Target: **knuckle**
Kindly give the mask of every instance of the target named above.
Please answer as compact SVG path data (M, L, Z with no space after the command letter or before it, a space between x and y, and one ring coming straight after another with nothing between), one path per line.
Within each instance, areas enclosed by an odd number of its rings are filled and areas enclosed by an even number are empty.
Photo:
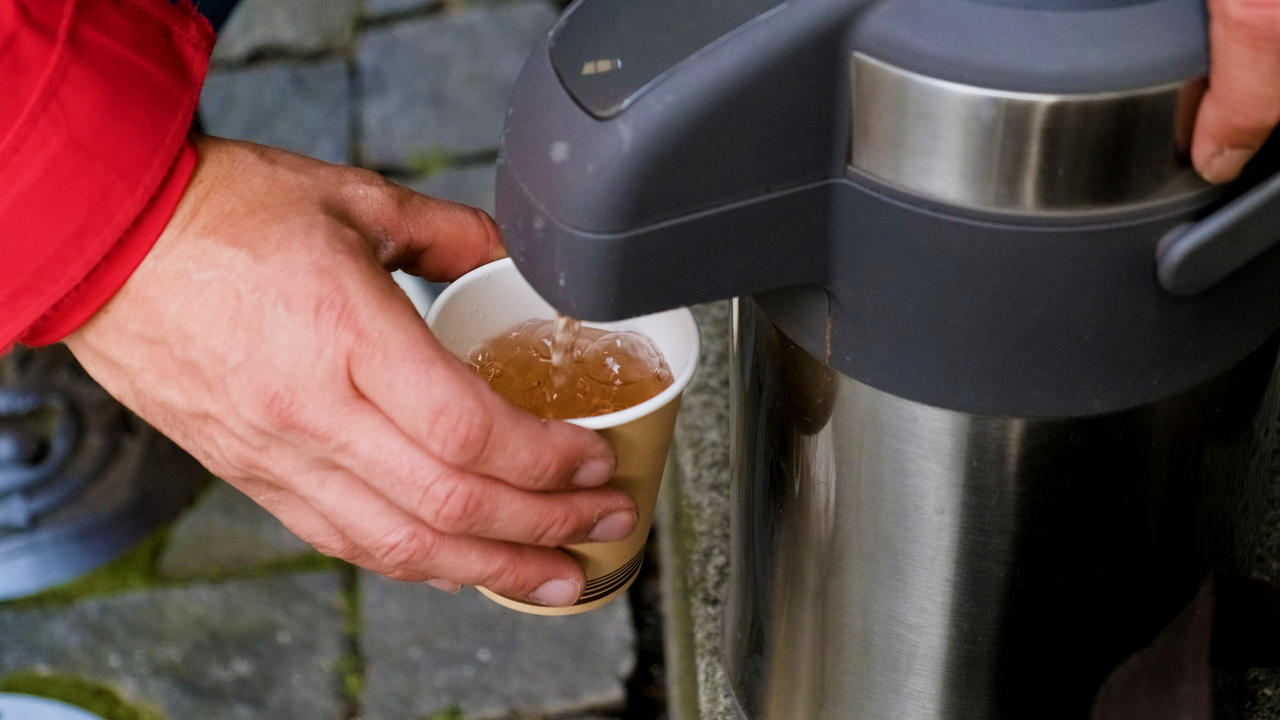
M344 167L339 170L340 174L339 191L345 200L357 202L374 201L385 199L396 186L380 174L367 169L352 167Z
M359 548L342 534L334 532L321 535L310 538L309 542L317 551L326 556L351 562L357 560L361 555Z
M427 484L422 501L419 506L421 516L433 527L443 532L454 534L466 532L476 525L476 520L483 506L479 492L474 485L456 476L448 475Z
M339 430L340 419L336 413L326 412L311 394L293 385L274 385L260 389L249 403L249 412L244 413L248 418L256 419L256 423L265 438L289 438L322 444L328 447L337 447L342 441L342 435ZM271 442L263 442L260 447L247 447L238 459L243 463L250 463L256 468L262 464L273 462L275 456Z
M497 224L493 217L485 211L478 208L467 206L467 210L471 212L476 222L487 237L496 238L500 237L500 232Z
M565 483L571 473L571 456L556 450L555 446L549 445L540 445L524 465L527 469L528 476L532 478L534 483L541 488L553 488Z
M426 563L434 556L435 537L425 528L415 525L407 525L397 529L384 538L369 553L380 566L387 568L389 572L412 572Z
M502 557L495 562L485 575L484 585L489 588L517 592L524 592L532 589L530 582L525 579L521 564L508 557Z
M548 512L543 522L539 524L540 530L533 544L554 547L570 540L576 539L585 534L581 527L580 517L570 509L558 507Z
M1274 40L1280 37L1280 0L1224 0L1218 6L1218 18L1234 28L1257 40Z
M257 411L262 422L273 432L287 436L323 436L325 432L323 423L318 423L304 394L292 387L278 386L265 389L261 394Z
M458 397L439 406L431 420L426 439L433 454L448 463L465 467L471 465L481 458L488 449L494 428L494 419L482 403L472 398Z

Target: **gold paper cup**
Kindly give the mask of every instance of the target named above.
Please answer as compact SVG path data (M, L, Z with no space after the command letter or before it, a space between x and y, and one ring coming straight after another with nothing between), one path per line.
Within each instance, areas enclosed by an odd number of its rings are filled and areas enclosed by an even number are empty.
M630 409L595 417L567 421L597 431L613 446L619 463L611 485L630 494L639 510L636 529L626 540L578 545L562 548L583 567L587 582L578 604L565 608L550 608L509 599L480 587L482 594L507 607L536 615L572 615L599 608L626 592L640 571L682 394L696 371L700 348L698 328L690 310L680 309L613 323L586 323L606 330L628 330L646 334L660 347L674 375L674 383L658 395ZM439 341L452 353L464 358L472 346L526 320L553 318L554 311L523 278L508 258L482 267L455 281L432 305L426 320Z

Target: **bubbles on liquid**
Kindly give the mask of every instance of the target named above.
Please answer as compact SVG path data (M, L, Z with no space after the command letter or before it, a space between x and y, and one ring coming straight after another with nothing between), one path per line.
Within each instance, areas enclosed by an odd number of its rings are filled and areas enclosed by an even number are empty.
M467 354L468 363L496 390L513 403L544 418L591 417L624 410L652 397L671 384L671 372L656 345L645 336L629 332L611 332L597 328L577 326L576 321L530 320L510 328L494 337L476 344ZM563 362L564 373L557 370L554 361L558 353Z
M555 330L554 325L550 323L544 322L539 324L533 332L532 343L534 351L541 357L550 360L552 356L553 344L553 338ZM531 325L535 323L528 323Z
M479 343L472 347L468 354L467 361L478 368L486 365L495 359L492 347L487 343Z
M592 379L606 385L628 385L651 378L661 369L662 363L659 354L648 339L635 333L610 333L598 339L588 347L583 357L584 372Z

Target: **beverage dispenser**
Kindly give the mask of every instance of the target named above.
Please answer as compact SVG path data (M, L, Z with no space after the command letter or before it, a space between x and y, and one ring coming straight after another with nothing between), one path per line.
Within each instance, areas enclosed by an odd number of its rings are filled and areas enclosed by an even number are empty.
M583 0L572 6L524 69L510 107L499 160L497 215L510 254L523 274L554 307L584 320L611 320L732 296L733 553L723 658L741 712L751 720L1090 718L1118 667L1188 616L1210 577L1238 572L1252 550L1278 410L1275 368L1280 320L1280 179L1267 152L1232 186L1212 187L1198 179L1186 156L1206 72L1206 11L1200 0Z

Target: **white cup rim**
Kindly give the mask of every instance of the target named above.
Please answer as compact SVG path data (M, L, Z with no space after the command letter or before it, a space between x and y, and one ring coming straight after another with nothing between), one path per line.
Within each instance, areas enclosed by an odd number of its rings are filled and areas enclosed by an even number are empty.
M588 418L574 418L565 421L585 428L597 430L625 425L655 412L679 398L691 382L698 368L701 348L700 334L692 312L687 308L671 311L678 314L694 344L690 349L690 359L671 385L653 398L624 410ZM442 309L463 289L495 273L513 271L518 272L510 258L505 258L477 268L459 278L448 286L433 302L426 316L427 325L433 327Z

